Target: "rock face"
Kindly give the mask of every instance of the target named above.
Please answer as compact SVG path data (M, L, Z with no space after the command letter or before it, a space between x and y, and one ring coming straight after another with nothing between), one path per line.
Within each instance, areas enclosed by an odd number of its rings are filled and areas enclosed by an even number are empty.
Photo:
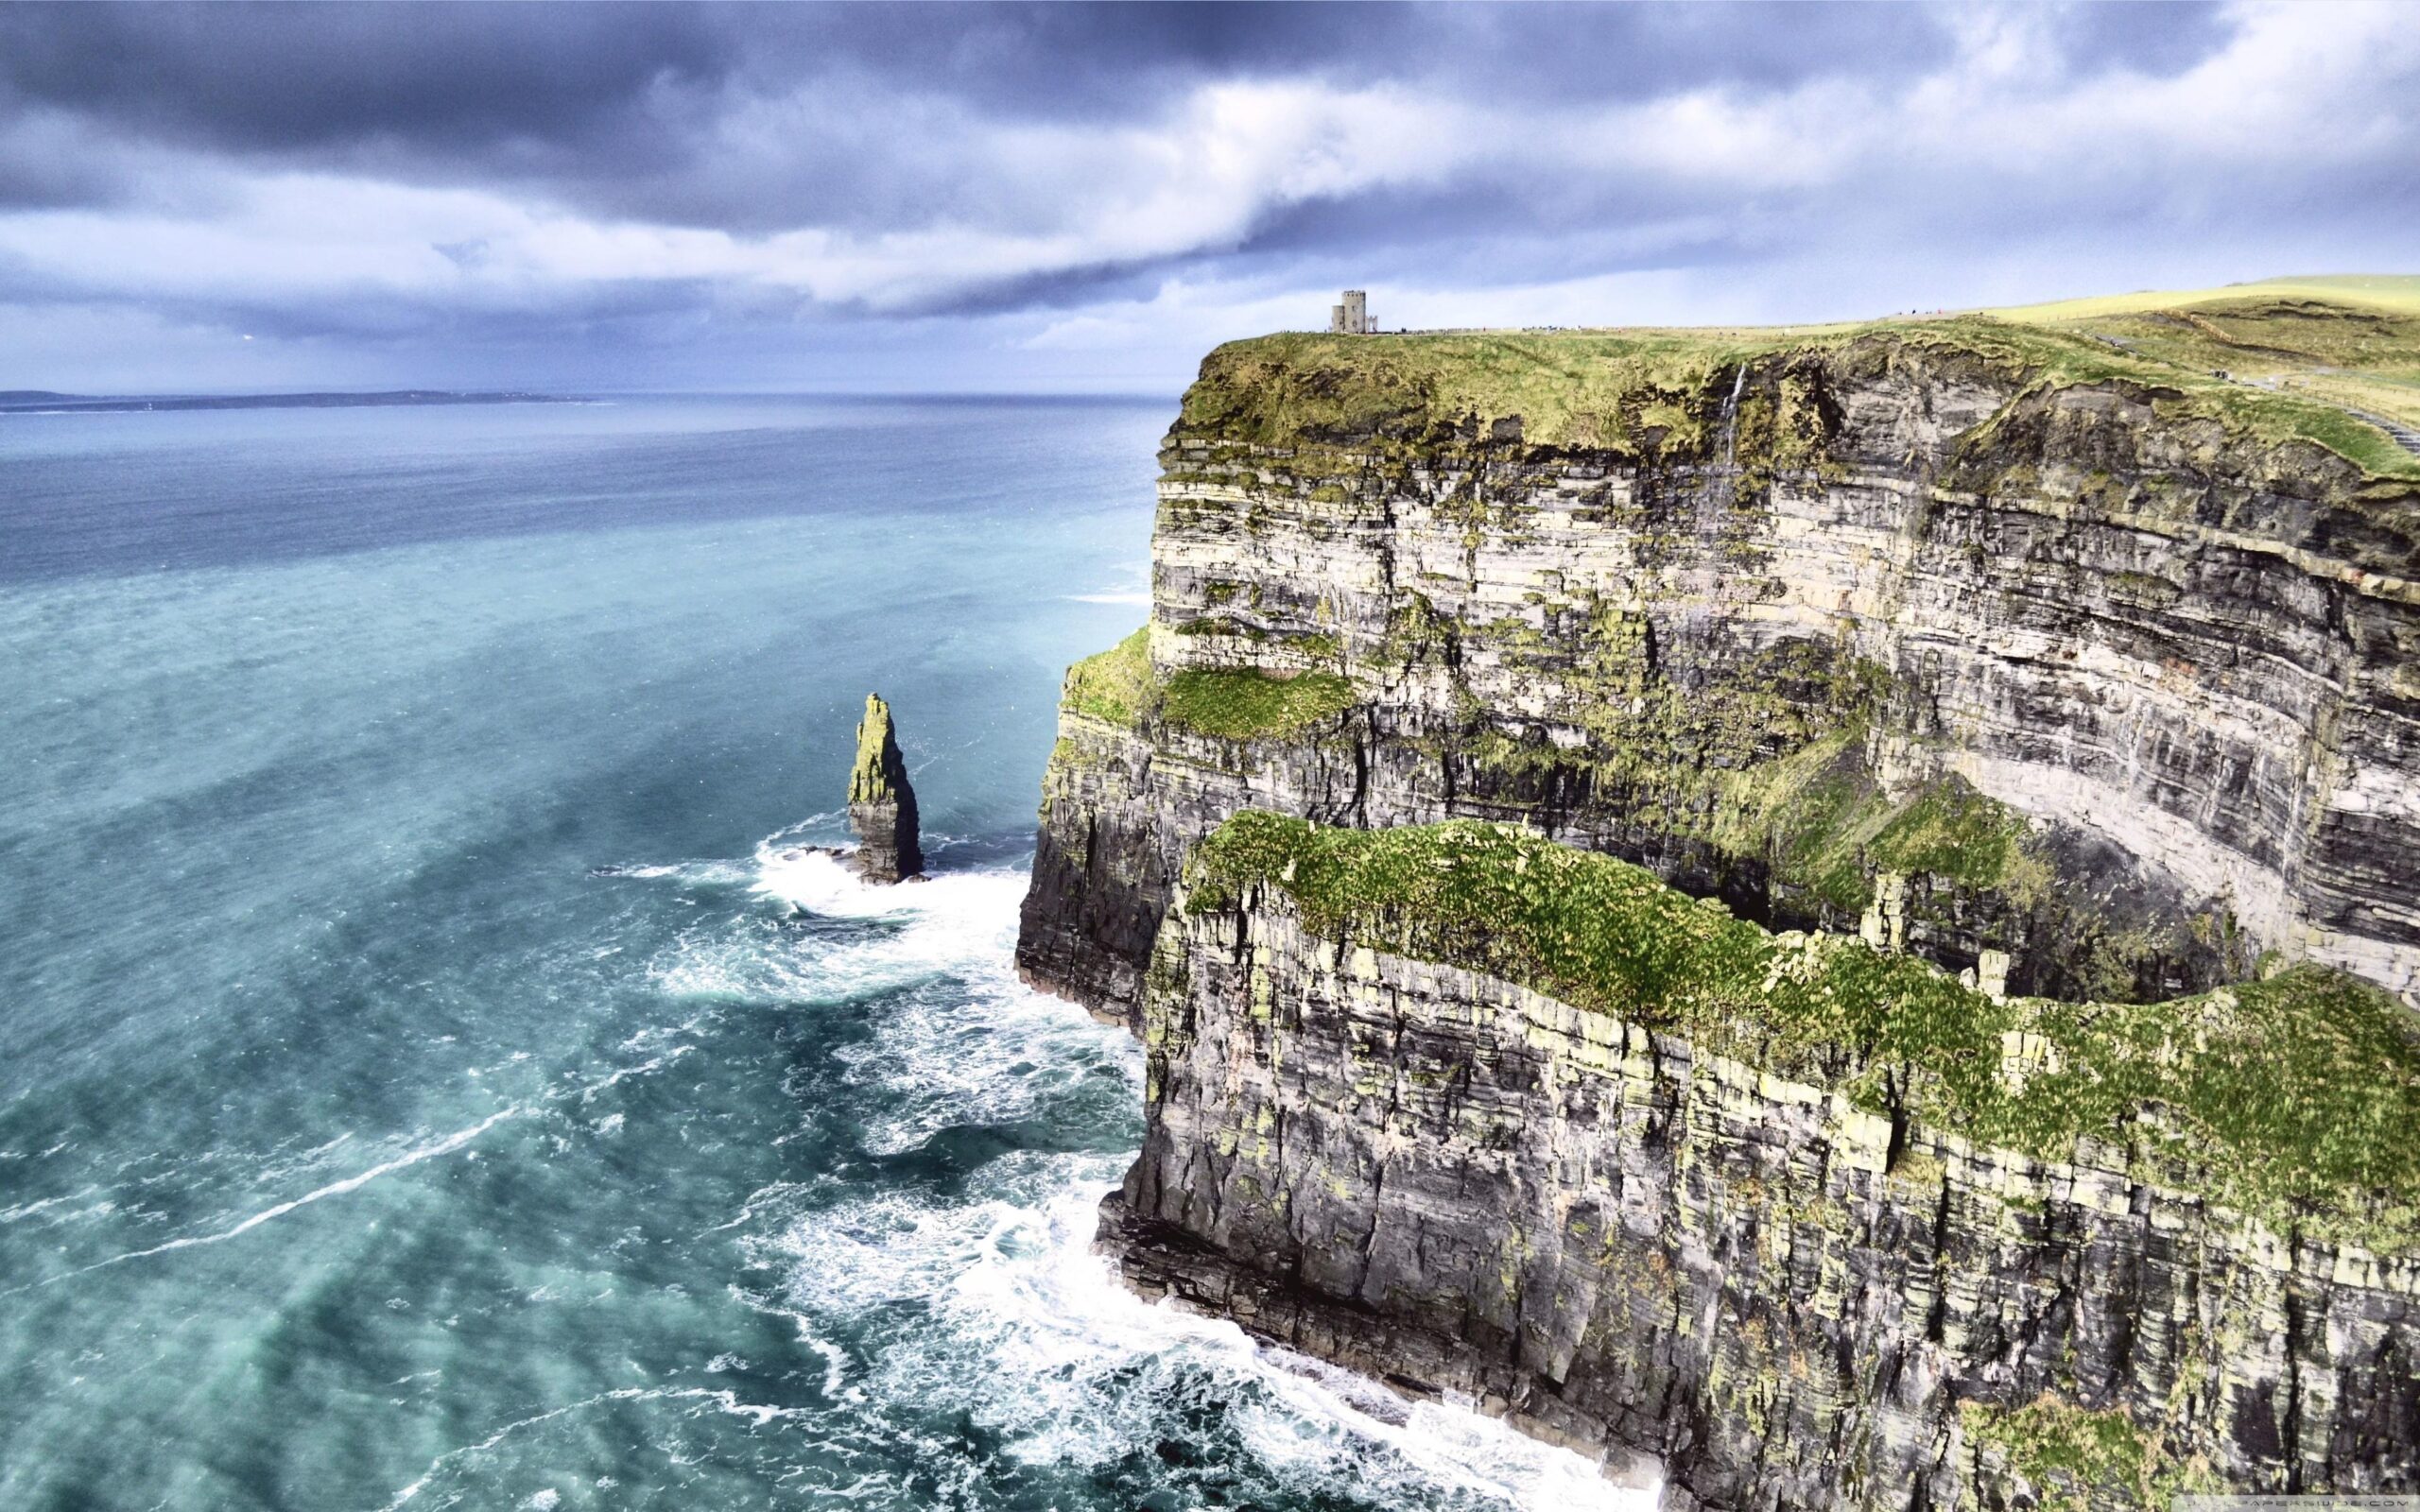
M851 862L861 876L873 883L894 884L922 874L917 803L896 741L889 705L876 695L868 694L865 714L856 729L857 749L849 788L850 823L860 844Z
M1198 843L1245 809L1363 830L1485 818L1629 861L1747 919L1913 954L1999 995L2153 1005L2296 960L2345 969L2414 1001L2420 980L2420 472L2377 472L2322 442L2343 418L1975 320L1816 338L1270 338L1214 352L1163 447L1150 626L1069 673L1017 952L1027 980L1134 1025L1150 1051L1146 1149L1102 1228L1132 1280L1416 1391L1461 1390L1545 1436L1662 1461L1674 1503L1727 1507L2131 1507L2181 1488L2420 1490L2420 1340L2412 1255L2228 1210L2121 1127L2046 1160L1892 1120L1789 1075L1487 975L1322 937L1273 895L1172 912Z
M1132 1011L1150 942L1184 849L1229 814L1250 806L1364 827L1471 816L1517 820L1632 860L1772 925L1852 931L1893 889L1904 944L1956 970L2005 952L2014 991L2154 1000L2238 975L2263 949L2336 964L2410 994L2420 975L2420 483L2373 476L2319 445L2235 432L2165 390L2124 380L2066 385L1940 342L1882 337L1708 361L1694 388L1651 384L1615 397L1596 445L1525 442L1522 417L1441 414L1390 389L1396 411L1287 432L1261 413L1339 386L1318 341L1242 343L1213 355L1164 448L1147 679L1334 678L1350 696L1323 718L1239 737L1191 727L1151 697L1065 705L1019 954L1028 976L1115 1016Z
M1608 1454L1616 1471L1660 1460L1669 1505L1736 1508L2161 1505L2176 1490L2420 1491L2420 1263L2265 1228L2162 1183L2172 1173L2127 1149L2088 1143L2075 1161L2037 1161L1917 1127L1903 1134L1844 1099L1495 978L1318 938L1284 897L1254 889L1229 905L1170 914L1141 1011L1152 1112L1142 1156L1104 1214L1103 1230L1133 1285L1238 1319L1254 1332L1422 1393L1462 1392L1538 1435Z

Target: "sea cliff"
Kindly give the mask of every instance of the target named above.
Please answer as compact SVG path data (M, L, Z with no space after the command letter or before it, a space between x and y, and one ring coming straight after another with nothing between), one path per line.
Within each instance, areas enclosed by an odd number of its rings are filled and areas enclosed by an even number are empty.
M1854 940L1767 933L1618 862L1480 824L1350 833L1248 813L1205 842L1157 945L1141 1016L1152 1113L1142 1156L1105 1217L1130 1280L1422 1392L1460 1391L1541 1435L1608 1455L1618 1471L1651 1457L1675 1506L2160 1505L2169 1493L2245 1486L2409 1490L2419 1401L2420 1274L2410 1208L2376 1193L2420 1189L2420 1057L2391 998L2315 967L2136 1009L1986 998L1919 961Z
M1018 954L1028 979L1133 1023L1150 1045L1150 1135L1104 1228L1136 1280L1419 1390L1466 1390L1541 1433L1663 1463L1673 1498L1721 1506L2135 1504L2166 1487L2420 1489L2408 1177L2352 1126L2350 1165L2309 1121L2412 1118L2409 998L2420 977L2420 464L2329 403L2194 372L2095 334L1968 318L1816 332L1265 338L1214 352L1165 444L1150 627L1068 675ZM1707 995L1672 972L1616 1001L1583 969L1479 954L1494 926L1423 934L1405 911L1308 917L1282 873L1201 893L1202 852L1253 810L1350 834L1465 820L1634 875L1677 904L1828 960L1896 963L1836 980L1848 1018L1771 1022L1781 978ZM2344 1057L2368 1102L2301 1106L2253 1068L2237 1091L2277 1117L2242 1120L2141 1070L2208 1063L2211 1038L2238 1047L2290 1036ZM2317 315L2253 301L2207 318L2282 349ZM2376 318L2391 359L2420 350L2416 322ZM2325 1170L2317 1188L2273 1190L2244 1173ZM2122 1050L2067 1029L2130 1024Z

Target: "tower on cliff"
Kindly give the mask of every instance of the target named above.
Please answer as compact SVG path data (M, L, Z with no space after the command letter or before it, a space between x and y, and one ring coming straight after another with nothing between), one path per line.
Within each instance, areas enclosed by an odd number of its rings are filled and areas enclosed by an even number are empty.
M857 749L849 787L850 823L860 844L852 864L868 882L890 884L919 876L922 870L917 803L899 750L889 706L878 695L868 694L864 717L856 728Z
M1368 315L1366 291L1347 290L1342 293L1342 302L1332 306L1329 332L1333 334L1370 334L1372 330Z

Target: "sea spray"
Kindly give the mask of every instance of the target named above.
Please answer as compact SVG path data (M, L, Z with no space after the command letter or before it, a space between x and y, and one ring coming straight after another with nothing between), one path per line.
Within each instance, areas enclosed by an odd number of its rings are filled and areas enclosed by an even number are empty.
M870 1413L908 1417L953 1411L999 1437L1003 1453L1025 1466L1092 1474L1148 1458L1190 1431L1216 1401L1239 1458L1213 1472L1265 1484L1265 1495L1322 1500L1346 1495L1392 1503L1647 1508L1653 1495L1612 1486L1590 1463L1448 1404L1405 1402L1374 1383L1254 1343L1234 1326L1136 1298L1091 1245L1100 1199L1122 1173L1127 1155L1024 1152L996 1159L945 1200L908 1190L807 1208L756 1236L753 1257L784 1276L777 1291L811 1335L820 1321L899 1307L905 1320L855 1380ZM998 1125L1026 1115L1040 1103L1031 1082L1108 1074L1127 1096L1139 1097L1140 1058L1129 1036L1015 982L1010 953L1022 878L1013 872L946 875L907 896L862 885L828 858L767 858L766 893L844 919L876 913L902 922L890 942L839 947L869 969L887 972L916 957L955 974L970 991L944 1023L913 996L850 1059L854 1078L877 1084L917 1115L872 1132L872 1145L893 1155L918 1147L956 1121Z

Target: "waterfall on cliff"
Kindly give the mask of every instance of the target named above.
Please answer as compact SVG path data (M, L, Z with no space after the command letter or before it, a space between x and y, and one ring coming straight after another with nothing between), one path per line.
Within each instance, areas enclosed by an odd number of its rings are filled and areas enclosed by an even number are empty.
M1744 385L1747 366L1743 361L1736 370L1734 383L1721 409L1723 438L1723 472L1726 477L1736 476L1737 410Z

